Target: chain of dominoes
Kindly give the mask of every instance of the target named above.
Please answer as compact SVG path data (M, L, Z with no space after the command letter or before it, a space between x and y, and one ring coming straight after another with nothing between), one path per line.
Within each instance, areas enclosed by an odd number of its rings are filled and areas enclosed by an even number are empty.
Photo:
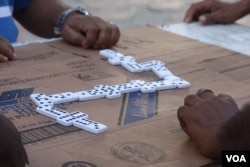
M133 80L127 83L120 84L114 85L96 85L93 89L76 92L66 92L57 94L47 95L41 93L31 94L30 99L37 105L36 111L41 114L56 120L60 124L66 126L74 126L92 133L97 134L101 133L107 130L107 126L103 124L89 119L88 114L78 111L72 112L68 112L55 107L54 105L68 102L94 100L94 99L105 98L112 99L121 97L122 94L127 93L133 92L140 91L144 93L150 93L161 90L180 88L186 88L190 86L189 82L181 78L174 75L165 67L165 63L159 60L155 60L139 63L138 64L133 56L127 56L113 50L108 49L104 49L99 52L101 57L108 60L109 63L113 65L120 65L129 71L135 73L152 70L161 80L159 81L155 81L147 82L143 80Z

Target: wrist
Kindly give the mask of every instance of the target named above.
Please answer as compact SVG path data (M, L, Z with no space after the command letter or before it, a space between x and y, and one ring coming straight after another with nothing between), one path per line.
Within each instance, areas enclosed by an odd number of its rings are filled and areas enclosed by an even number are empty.
M91 13L89 11L82 7L77 7L75 8L70 8L63 11L60 15L58 19L58 22L56 27L54 27L54 31L55 35L60 35L65 21L67 17L73 13L78 13L82 15L89 16L91 16Z
M221 157L221 150L222 152L221 146L222 148L221 143L221 136L218 132L218 134L216 134L209 139L208 138L207 142L204 142L203 145L200 145L199 148L200 151L203 155L212 159L220 159Z

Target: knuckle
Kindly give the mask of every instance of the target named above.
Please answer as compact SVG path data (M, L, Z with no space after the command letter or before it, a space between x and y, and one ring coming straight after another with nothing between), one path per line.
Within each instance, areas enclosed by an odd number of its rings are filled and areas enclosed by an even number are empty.
M99 34L100 30L101 29L97 26L93 26L88 30L92 32L91 33Z
M193 4L192 5L191 3L190 8L194 8L198 5L195 3Z
M218 96L218 98L230 101L233 101L233 99L230 95L222 93L218 94L217 98Z
M177 112L178 116L182 116L184 109L185 111L185 106L180 106L177 110Z
M185 105L190 106L194 105L196 102L197 96L192 94L193 95L189 95L185 97L184 102Z
M189 95L185 97L184 101L189 101L195 99L196 95L192 95L194 94L190 95Z

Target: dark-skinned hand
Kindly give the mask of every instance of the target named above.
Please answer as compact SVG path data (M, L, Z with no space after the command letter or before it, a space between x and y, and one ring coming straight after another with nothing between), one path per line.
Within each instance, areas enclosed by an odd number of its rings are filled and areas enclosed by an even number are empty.
M219 158L221 153L220 146L221 144L218 135L222 126L239 111L238 107L232 97L228 95L224 94L220 94L216 96L211 90L201 89L197 93L192 95L188 95L184 100L184 105L179 108L177 113L179 122L182 128L190 137L197 145L201 153L208 157L213 158Z
M231 3L224 2L217 0L203 0L205 1L198 2L191 5L189 9L188 9L184 18L184 22L188 23L192 22L197 21L205 25L212 24L226 24L233 23L240 18L244 16L250 12L250 1L248 0L243 0L239 2ZM249 7L246 6L248 5Z
M16 59L16 55L14 51L14 49L10 43L3 37L0 34L0 64L1 62L5 62L7 61Z
M77 14L70 14L66 19L62 29L62 36L64 40L72 44L79 46L81 46L86 49L91 48L98 49L109 48L116 44L118 41L120 37L120 31L118 27L114 24L105 21L98 17L94 16L88 16Z

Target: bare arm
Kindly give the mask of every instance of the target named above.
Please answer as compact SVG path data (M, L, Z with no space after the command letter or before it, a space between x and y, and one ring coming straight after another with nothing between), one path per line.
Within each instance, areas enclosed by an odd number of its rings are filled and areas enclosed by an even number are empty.
M61 0L31 0L31 4L26 8L22 10L18 11L17 10L14 14L15 18L27 29L31 32L35 33L37 35L44 37L54 37L55 35L53 31L53 27L57 26L58 19L60 15L65 9L70 8L61 2Z
M89 16L83 15L77 12L73 12L66 17L63 24L61 34L64 40L72 44L80 46L84 48L93 48L98 49L103 48L107 48L111 47L116 44L119 40L120 36L120 30L115 24L111 24L98 17L94 16ZM63 11L69 8L59 0L31 0L31 4L26 8L22 10L15 12L15 18L26 28L37 35L48 38L57 36L54 33L54 27L57 26L59 17Z
M226 122L224 126L222 126L222 127L219 134L219 138L221 145L221 149L224 150L250 150L250 128L249 124L250 118L250 103L248 103L244 105L244 106L237 115L236 115Z

